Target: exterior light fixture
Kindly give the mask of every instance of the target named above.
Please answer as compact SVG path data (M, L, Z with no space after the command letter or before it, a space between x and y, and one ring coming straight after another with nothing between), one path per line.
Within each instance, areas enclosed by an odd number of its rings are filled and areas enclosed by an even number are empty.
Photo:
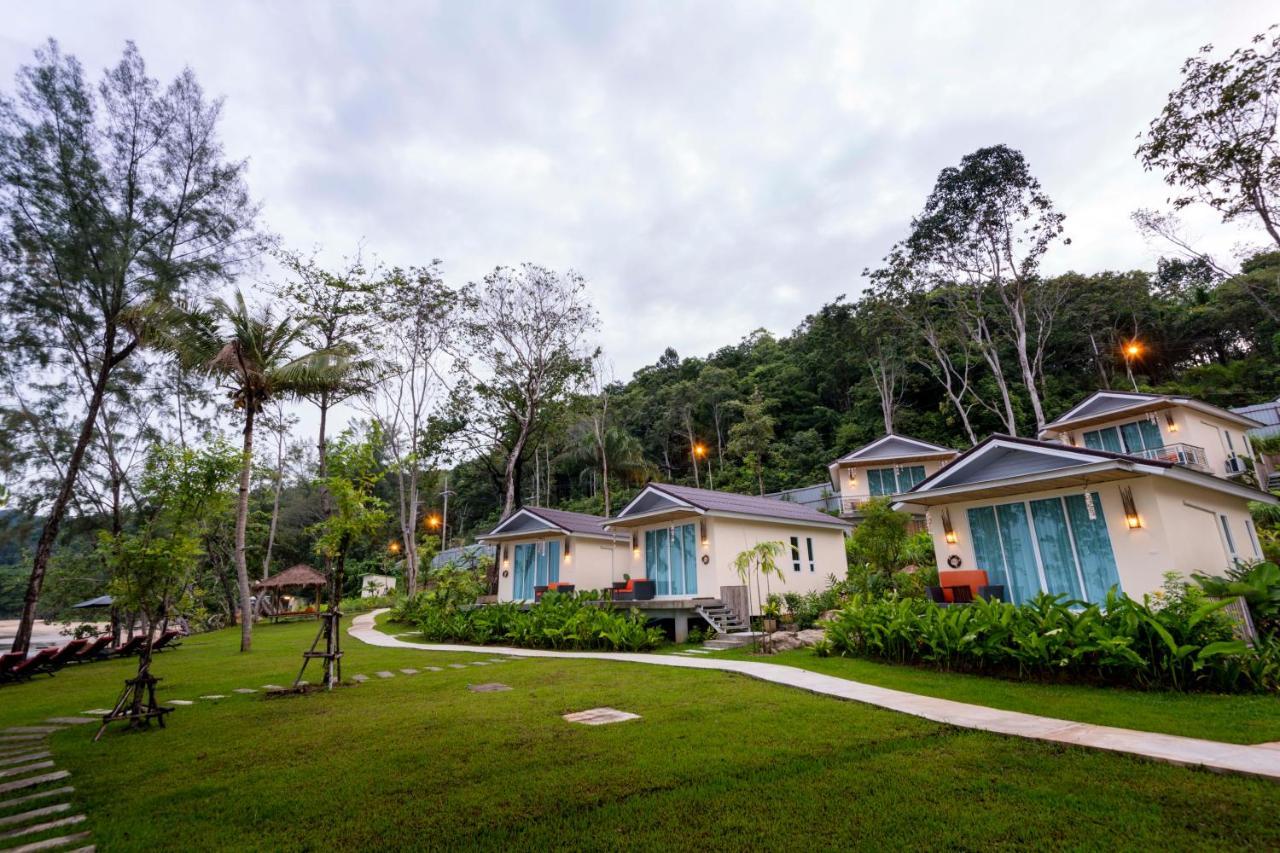
M1127 486L1122 486L1119 491L1124 511L1126 525L1130 529L1137 529L1143 526L1135 504L1131 489Z
M1130 359L1139 357L1143 352L1143 346L1138 340L1132 340L1124 345L1123 351L1125 356Z
M857 482L857 468L849 468L849 482L850 486L856 486Z
M504 567L509 565L509 544L502 544L502 562Z
M704 546L708 544L708 528L706 520L702 519L700 522L700 534L701 542Z
M949 511L944 508L941 513L941 517L944 530L944 538L947 543L953 545L957 543L958 539L957 535L953 527Z
M1166 411L1165 417L1168 430L1171 433L1176 433L1178 430L1178 426L1171 411Z
M571 537L566 537L564 544L564 557L567 563L571 558Z
M638 557L640 552L639 539L638 532L633 531L631 538L631 543L633 554L633 556Z

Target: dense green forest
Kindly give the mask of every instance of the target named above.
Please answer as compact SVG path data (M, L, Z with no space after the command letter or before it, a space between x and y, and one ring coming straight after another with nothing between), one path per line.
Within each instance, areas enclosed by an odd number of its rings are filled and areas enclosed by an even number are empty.
M269 240L248 190L245 167L212 143L194 148L173 143L185 133L213 137L218 115L188 70L166 88L149 78L133 46L95 91L76 62L51 43L18 78L22 97L0 109L0 209L4 214L0 338L9 356L0 366L0 468L7 507L0 519L0 616L28 607L48 616L114 582L102 543L123 541L151 511L142 473L164 447L201 448L220 469L232 445L242 488L227 508L202 520L197 561L182 593L196 619L229 620L253 580L294 564L328 561L316 548L338 487L326 460L332 443L372 442L371 527L343 548L350 585L363 570L401 573L412 590L440 546L463 544L524 503L612 514L648 479L760 494L824 482L829 461L889 430L961 449L996 431L1028 436L1095 388L1148 389L1234 406L1280 397L1280 232L1270 218L1280 191L1275 119L1280 92L1280 38L1220 60L1193 59L1136 153L1141 166L1160 173L1178 194L1168 212L1136 211L1133 224L1167 252L1153 270L1043 273L1062 264L1072 226L1015 147L990 145L940 167L935 187L850 295L818 308L782 338L761 329L711 354L655 352L656 361L622 380L611 372L587 278L530 264L497 268L478 282L447 282L437 260L398 268L359 254L333 266ZM1212 258L1182 238L1176 210L1194 203L1258 228L1259 243L1239 259ZM1264 135L1232 140L1207 128L1232 109L1265 117ZM266 293L247 300L237 289L251 260L270 258L277 273ZM1244 101L1222 87L1236 77L1254 87ZM80 132L71 140L60 134L69 114ZM303 412L318 415L319 426L299 426Z

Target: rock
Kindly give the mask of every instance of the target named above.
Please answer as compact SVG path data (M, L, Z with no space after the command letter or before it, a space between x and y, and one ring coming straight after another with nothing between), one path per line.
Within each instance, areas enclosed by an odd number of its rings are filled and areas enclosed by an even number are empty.
M840 610L836 609L825 611L818 617L818 622L826 622L833 621L840 615Z
M810 647L815 645L825 637L825 630L816 629L808 629L798 632L797 639L803 646Z
M782 652L800 648L802 645L797 636L789 632L783 631L779 631L772 633L769 637L769 647L775 652Z

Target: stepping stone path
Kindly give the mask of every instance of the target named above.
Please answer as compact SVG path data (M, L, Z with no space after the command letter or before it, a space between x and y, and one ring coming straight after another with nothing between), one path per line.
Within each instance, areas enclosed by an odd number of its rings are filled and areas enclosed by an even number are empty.
M465 669L467 665L459 663L448 664L448 667L454 669Z
M487 692L499 692L513 690L510 686L499 683L487 683L476 685L468 685L468 689L472 692L482 693Z
M500 663L511 662L511 659L503 658L493 658L488 660L489 663Z
M361 674L357 674L352 676L352 680L358 684L364 683L369 680L368 676Z
M383 679L388 679L394 677L394 673L387 671L376 671L375 675Z
M168 700L168 704L179 706L189 706L195 704L192 700L171 699L173 700Z
M268 685L263 685L261 689L271 691L282 690L287 689L282 686L271 684L266 684Z
M639 715L607 707L601 707L562 715L563 719L570 722L593 726L624 722L629 720L640 719Z
M233 692L240 694L253 694L257 692L257 690L250 688L236 688Z
M489 661L472 661L469 663L473 666L485 666L489 665Z
M65 770L58 770L47 748L47 736L68 726L96 723L100 718L85 716L51 718L49 722L63 725L13 727L0 731L0 746L9 757L0 760L0 849L18 853L75 849L74 853L93 850L91 834L81 826L88 819L69 802L75 788L66 783L71 774Z
M111 709L91 709L83 712L86 715L99 717L111 713Z
M212 694L206 695L200 697L201 699L210 700L219 700L227 697L223 694Z
M406 675L414 675L418 674L419 670L411 668L403 668L399 671Z
M425 670L431 672L438 672L443 671L441 667L432 666L423 667Z

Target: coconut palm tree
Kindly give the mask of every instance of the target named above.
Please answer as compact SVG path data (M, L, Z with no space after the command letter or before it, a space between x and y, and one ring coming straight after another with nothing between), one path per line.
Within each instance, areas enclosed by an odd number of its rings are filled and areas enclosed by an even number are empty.
M206 372L227 390L233 409L244 413L242 458L235 530L235 559L241 611L241 652L251 650L252 615L246 554L246 537L255 419L270 401L297 398L349 383L353 373L367 369L367 364L356 361L351 347L297 351L306 325L286 318L277 321L269 307L250 308L239 291L231 302L214 299L207 310L190 312L182 333L173 338L172 346L185 366Z

